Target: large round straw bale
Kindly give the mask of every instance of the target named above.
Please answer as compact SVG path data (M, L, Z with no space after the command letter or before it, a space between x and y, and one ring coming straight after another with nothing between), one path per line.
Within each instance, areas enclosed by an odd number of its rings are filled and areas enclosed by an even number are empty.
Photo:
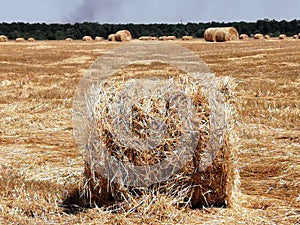
M14 41L19 42L25 42L25 39L23 38L16 38L16 40Z
M68 42L72 42L74 40L71 38L66 38L65 41Z
M116 41L115 34L111 34L108 36L108 40L111 41Z
M271 39L270 35L265 35L264 38L265 39L267 40Z
M240 38L238 39L245 40L249 39L249 36L246 34L242 34L238 37Z
M184 36L183 35L182 40L192 40L194 38L191 36Z
M279 40L280 38L282 40L287 38L287 35L285 34L280 34L279 36Z
M28 38L27 41L30 42L35 42L36 40L35 39L31 37L32 38Z
M90 36L84 36L82 40L86 42L90 42L93 41L92 37Z
M299 39L299 36L297 35L293 35L294 40L295 39Z
M91 148L86 159L85 173L89 189L90 201L98 205L104 205L112 201L116 203L124 201L130 204L130 197L149 193L162 193L174 198L177 205L187 206L189 205L195 208L203 207L232 205L233 190L237 180L236 161L236 148L231 143L233 124L232 109L230 104L232 98L228 81L215 80L205 73L201 82L197 83L193 80L181 75L169 79L164 82L169 85L175 83L167 89L171 92L174 87L174 93L169 95L178 100L178 105L184 101L180 93L176 91L176 87L182 88L183 93L188 93L193 102L198 118L192 118L199 121L199 138L196 142L196 148L190 160L175 174L164 181L145 187L122 187L101 175L101 168L99 160L114 168L114 163L123 161L139 167L154 165L164 160L166 156L174 154L181 137L184 136L183 119L189 117L188 113L181 118L177 113L180 108L172 108L167 96L153 97L157 95L152 91L149 98L140 99L139 103L131 108L130 115L132 127L132 131L122 130L122 125L115 127L117 121L125 116L117 118L113 111L117 103L122 107L127 99L133 96L123 96L117 93L126 93L126 89L133 87L136 82L142 86L146 84L147 80L139 80L120 77L112 77L100 86L101 94L93 107L95 128L93 128L95 140L102 140L104 149L98 143L90 143ZM138 143L148 136L156 135L149 132L149 124L153 123L150 118L158 118L166 123L166 138L150 152L145 146L140 148ZM206 155L205 150L211 145L219 150L212 162L206 167L205 164L211 156L212 152ZM213 130L215 125L215 119L221 120L216 123L222 124L223 131L219 134L220 130ZM129 132L133 132L140 140L133 138L132 140L125 138ZM106 160L104 154L108 154L114 162ZM158 93L162 93L165 89L153 88ZM130 210L131 206L122 205L123 209ZM133 144L128 147L123 141ZM181 146L186 149L192 146ZM128 110L120 108L120 112ZM108 173L115 173L108 169ZM140 87L138 91L144 91ZM208 98L215 96L213 100ZM151 171L155 177L155 171Z
M129 41L133 38L132 37L131 33L127 30L122 30L118 31L115 35L115 37L116 41L120 41L121 42L125 41Z
M4 35L0 35L0 42L7 42L8 40L8 38Z
M102 37L97 36L96 38L95 36L95 41L99 42L104 41L104 38Z
M264 39L264 35L262 34L255 34L254 37L254 39L259 40L260 39Z
M239 35L237 30L233 27L216 27L212 28L209 28L205 30L204 35L205 40L207 41L216 42L214 41L221 42L230 41L239 39Z

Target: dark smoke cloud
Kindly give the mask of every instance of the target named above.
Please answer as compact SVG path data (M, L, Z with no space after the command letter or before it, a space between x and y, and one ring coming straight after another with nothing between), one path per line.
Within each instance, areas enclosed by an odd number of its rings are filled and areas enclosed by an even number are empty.
M68 18L66 18L67 22L101 22L110 18L114 18L115 15L119 12L121 3L122 0L83 0L81 4L74 10Z

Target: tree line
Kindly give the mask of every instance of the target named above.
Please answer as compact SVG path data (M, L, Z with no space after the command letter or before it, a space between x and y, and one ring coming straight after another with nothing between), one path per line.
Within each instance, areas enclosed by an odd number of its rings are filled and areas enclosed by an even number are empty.
M275 37L282 33L283 33L289 36L300 33L300 20L296 20L288 21L284 20L280 21L265 19L263 20L259 20L255 22L231 22L227 23L223 22L196 23L178 24L103 24L87 22L71 24L57 24L35 23L33 24L20 22L8 23L0 23L0 35L5 35L10 39L15 39L19 37L27 38L32 37L38 40L63 40L67 38L82 39L83 36L88 35L94 38L98 36L106 38L110 34L117 32L118 30L127 29L132 33L133 38L137 38L143 36L155 36L157 37L165 35L172 35L178 38L186 35L190 35L194 37L202 38L206 29L210 27L221 27L232 26L236 28L240 34L243 33L250 35L258 33L267 34L273 37Z

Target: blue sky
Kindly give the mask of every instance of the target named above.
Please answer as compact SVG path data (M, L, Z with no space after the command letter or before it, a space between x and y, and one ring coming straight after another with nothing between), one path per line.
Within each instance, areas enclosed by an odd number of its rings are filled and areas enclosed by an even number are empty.
M10 0L1 2L0 13L0 22L35 22L58 23L93 21L101 23L178 23L197 22L222 21L226 22L235 21L253 21L266 18L280 20L287 20L300 19L300 0L208 0L127 0L28 0L24 1L16 0Z

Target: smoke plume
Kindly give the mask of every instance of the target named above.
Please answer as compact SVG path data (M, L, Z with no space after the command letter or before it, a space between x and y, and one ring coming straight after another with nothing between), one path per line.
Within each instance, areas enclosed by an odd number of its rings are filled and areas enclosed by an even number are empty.
M109 18L114 18L115 16L118 12L120 8L121 2L123 0L83 0L81 4L74 10L68 18L67 17L68 22L102 22L108 19Z

